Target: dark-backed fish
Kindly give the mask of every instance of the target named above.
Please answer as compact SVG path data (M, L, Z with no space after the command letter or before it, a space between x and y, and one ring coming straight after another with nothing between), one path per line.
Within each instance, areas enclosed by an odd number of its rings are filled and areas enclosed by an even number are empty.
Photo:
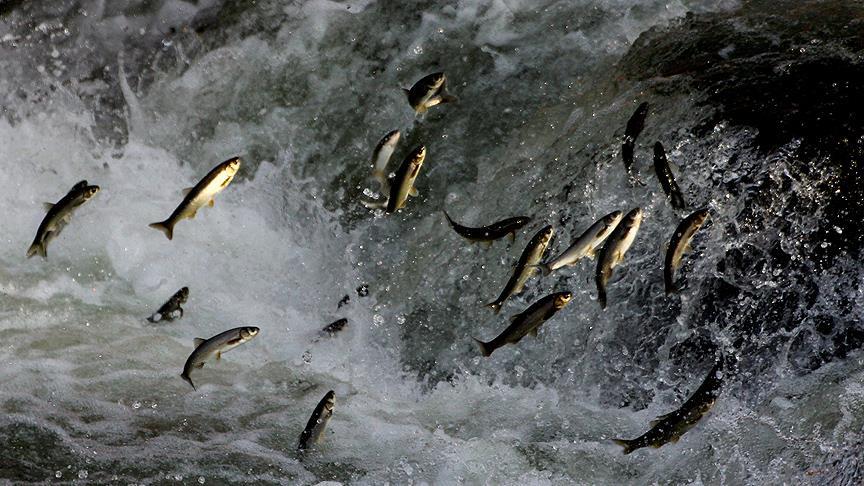
M554 229L551 225L547 225L535 234L524 249L514 269L513 273L498 298L492 302L485 305L491 308L497 313L499 312L503 303L511 296L519 294L523 289L526 282L536 273L538 264L542 258L549 244L554 233Z
M332 416L335 405L335 394L332 390L327 392L315 408L299 438L297 449L303 451L309 449L322 442L324 432L329 421Z
M493 241L509 235L512 241L515 241L516 232L531 221L531 218L523 216L508 218L483 227L467 227L455 222L445 210L443 212L448 222L455 232L472 243L479 242L487 243L488 246Z
M447 80L444 72L437 72L426 76L419 80L409 89L403 89L409 103L414 110L418 114L424 113L430 108L437 105L450 102L455 102L458 98L446 92L446 84Z
M426 147L422 145L413 150L403 161L394 178L391 185L390 195L387 202L386 212L392 213L404 207L408 196L417 197L419 193L414 185L425 158L426 154Z
M637 108L626 124L625 134L622 146L622 156L625 169L630 177L635 177L632 171L634 160L634 150L636 140L643 130L648 111L649 106L647 102L643 102Z
M672 172L664 149L661 143L657 142L654 146L654 166L656 174L665 194L670 198L671 205L676 209L685 209L686 205L680 189L675 180Z
M329 324L322 329L319 334L323 336L333 337L347 326L348 322L347 318L341 318Z
M401 132L398 130L393 130L385 135L378 143L373 151L371 163L373 176L379 183L379 192L385 193L389 192L388 189L387 165L401 137Z
M86 180L82 180L73 186L64 197L55 204L49 203L44 204L47 212L39 226L35 237L26 254L28 258L37 254L47 259L47 248L49 243L58 236L69 222L75 210L98 193L100 189L97 185L89 185Z
M608 237L599 254L595 276L598 293L598 301L602 308L606 309L606 286L612 275L614 268L622 262L626 253L632 245L642 221L643 215L641 208L636 207L625 216Z
M189 293L188 287L184 287L179 290L153 314L147 320L153 323L164 321L172 321L176 318L178 319L183 317L184 311L181 305L187 301ZM179 315L175 317L175 313L179 312Z
M539 265L546 275L562 267L575 265L581 259L585 257L593 258L596 250L604 242L621 220L623 215L622 211L614 211L597 221L591 226L566 250L559 256L548 263Z
M214 196L222 191L233 179L241 165L240 157L235 157L216 166L200 181L194 187L183 190L185 197L166 221L153 223L148 225L163 232L169 240L173 240L173 228L181 220L194 218L198 210L205 205L214 206Z
M254 338L259 332L259 328L246 326L230 329L208 339L198 338L194 338L195 349L186 361L181 377L191 385L193 389L197 389L191 379L191 371L202 368L206 362L213 357L220 361L222 354Z
M498 336L491 341L484 342L474 338L484 356L488 357L497 349L508 344L516 344L524 337L529 334L536 337L541 325L569 303L572 298L571 292L558 292L542 298L530 306L524 311L511 317L511 324Z
M613 439L615 443L622 446L624 454L628 454L639 448L649 447L658 448L670 442L675 443L688 431L696 425L712 408L719 394L723 381L723 359L720 359L710 371L705 379L693 395L689 397L679 409L658 417L650 423L651 429L641 436L633 440Z
M700 209L683 219L676 229L670 241L666 254L664 266L664 280L666 293L669 294L676 291L674 280L674 273L680 266L684 253L692 250L690 244L696 233L702 226L709 216L709 209Z

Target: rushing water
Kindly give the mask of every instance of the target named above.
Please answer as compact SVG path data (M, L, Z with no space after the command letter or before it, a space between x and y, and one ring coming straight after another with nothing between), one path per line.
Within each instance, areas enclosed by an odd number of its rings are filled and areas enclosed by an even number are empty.
M64 0L0 3L0 204L4 231L0 244L0 481L144 484L313 484L323 481L365 484L766 484L770 483L859 484L864 476L861 450L864 415L861 239L864 79L864 3L856 1L567 0L370 1ZM526 241L546 222L556 226L555 255L599 216L639 205L647 216L625 263L616 269L605 312L597 305L592 261L536 279L497 316L480 305L497 297ZM358 204L370 188L369 159L374 142L396 127L404 133L392 164L420 142L429 148L415 198L397 215L381 215ZM653 418L676 408L696 388L720 353L737 359L713 411L677 443L624 455L610 439L640 436ZM712 216L679 274L686 284L679 296L663 295L663 249L682 215L672 210L652 172L651 145L664 143L690 208L709 206ZM188 188L215 165L236 154L245 162L236 180L193 220L181 222L170 242L146 224L166 218ZM534 337L482 359L470 337L491 339L507 325L507 318L545 294L567 289L574 300ZM102 188L49 247L47 260L23 257L49 202L83 178ZM197 392L178 376L195 339L242 325L260 326L261 335L196 373ZM459 101L415 118L399 89L433 71L444 70ZM452 232L440 212L445 208L461 223L478 225L518 214L535 218L516 238L473 247ZM315 403L332 388L337 404L322 448L301 459L294 448ZM652 105L636 150L636 165L647 185L630 187L621 162L620 145L625 122L642 100ZM182 285L191 288L184 318L154 325L144 320ZM320 328L343 316L350 324L333 338L318 338Z

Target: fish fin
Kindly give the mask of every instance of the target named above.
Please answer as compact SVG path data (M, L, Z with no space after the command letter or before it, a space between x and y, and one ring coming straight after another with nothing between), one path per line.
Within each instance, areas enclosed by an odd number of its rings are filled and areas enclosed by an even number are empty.
M173 225L170 225L167 220L166 221L154 223L150 224L149 227L154 228L163 232L169 240L173 240Z
M543 276L547 276L552 273L553 270L549 264L541 264L535 266L538 267L541 269Z
M606 289L602 286L598 286L598 295L597 299L600 304L602 309L606 309L607 305L607 300Z
M490 350L489 345L489 343L486 343L476 338L471 337L474 340L478 347L481 353L484 357L489 357L491 354L493 350Z
M425 104L420 106L415 109L416 114L423 114L427 112L428 108Z
M152 316L147 317L147 321L154 323L161 321L161 316L162 315L157 312L151 315ZM158 319L156 318L157 314L160 318Z
M195 348L199 347L205 340L206 339L196 337L193 341L194 347Z
M209 207L213 207L215 203L215 199L210 199L210 202L209 200L208 205Z
M509 320L511 322L515 321L519 316L521 314L517 314L510 317Z
M412 186L408 193L409 196L415 197L419 196L419 192L415 186Z
M217 361L221 360L221 351L217 351L216 355L216 359Z
M439 96L440 102L439 100L439 104L450 103L454 103L458 101L458 97L455 96L448 93L441 93Z
M361 203L368 209L383 209L387 207L388 201L386 198L381 201L370 201L364 198L361 198Z
M596 249L592 247L591 247L586 251L585 256L591 259L594 259L596 255Z
M47 258L47 251L45 245L42 243L33 243L29 248L26 255L28 259L37 254L44 258Z
M539 328L535 327L530 331L529 332L530 335L535 338L538 336Z
M491 241L482 241L483 244L487 249L492 247L493 242Z
M410 95L411 93L409 89L403 88L402 89L403 92L406 96L410 101Z
M43 204L43 208L44 208L46 212L51 210L54 206L55 205L54 203L46 202L44 203Z
M205 365L205 364L202 360L202 362L195 364L194 366L196 369L200 369L204 367Z
M448 223L451 227L454 226L454 223L452 219L447 212L447 211L442 209L442 213L443 213Z
M623 447L623 453L626 455L631 453L635 449L633 446L632 441L621 439L612 439L613 442L618 445Z
M511 243L515 242L516 236L516 232L514 231L515 232L510 232L508 235L509 238Z
M187 195L193 190L193 187L188 187L181 190L182 194L182 195L186 196Z
M674 414L674 411L669 413L657 416L655 419L650 421L649 424L650 427L654 427Z
M490 308L497 314L500 312L502 304L496 301L489 303L483 305Z
M197 214L197 209L196 209L192 211L188 214L187 218L190 219L194 219Z
M674 444L675 443L676 443L680 440L681 436L679 435L675 435L670 438L670 442ZM660 445L656 446L659 447L659 446Z
M180 375L181 377L193 387L193 390L198 390L192 381L190 376L184 372L184 373Z

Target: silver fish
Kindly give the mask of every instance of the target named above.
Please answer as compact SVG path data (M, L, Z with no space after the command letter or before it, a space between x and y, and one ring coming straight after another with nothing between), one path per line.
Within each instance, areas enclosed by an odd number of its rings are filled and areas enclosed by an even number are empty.
M47 248L49 243L60 234L70 220L75 210L98 193L100 189L97 185L89 185L86 180L82 180L73 186L65 196L55 204L49 203L44 203L47 213L38 227L36 235L26 254L28 258L37 254L47 259Z
M426 76L419 80L409 89L402 89L415 113L420 114L426 112L429 108L441 104L451 102L455 102L458 98L446 92L446 75L442 72L437 72Z
M516 344L524 337L529 334L536 337L540 326L566 306L572 298L571 292L559 292L547 296L539 300L530 306L524 311L511 317L511 324L498 336L491 341L487 342L474 338L479 347L484 358L490 356L495 350L508 344Z
M335 391L329 390L315 408L299 438L297 450L304 451L323 441L323 434L335 408Z
M666 195L669 197L672 207L679 210L685 209L686 205L681 191L675 180L663 147L660 142L656 142L654 148L654 168L659 181Z
M600 219L590 227L566 250L559 256L546 264L539 265L546 275L562 267L575 265L581 259L585 257L593 258L596 250L606 239L620 222L624 213L620 211L615 211Z
M386 169L389 161L401 137L401 132L398 130L393 130L385 135L378 143L373 151L371 163L373 176L379 183L379 192L385 193L389 192L389 187Z
M514 271L498 298L494 301L485 305L495 310L496 315L500 310L502 305L510 296L519 294L523 290L525 283L537 272L537 265L542 258L549 244L554 233L554 229L551 225L547 225L534 235L523 251L514 269Z
M387 213L392 213L404 207L408 196L417 197L419 193L414 185L417 177L425 159L426 153L426 147L422 145L413 150L405 159L396 173L392 183L386 209Z
M240 157L234 157L218 165L213 169L200 181L194 187L184 190L185 197L166 221L153 223L148 225L163 232L169 240L173 239L174 226L181 220L194 218L198 210L205 205L214 206L214 196L222 191L231 182L241 166L241 161Z
M178 319L183 317L184 312L181 306L183 304L187 301L189 293L188 287L183 287L178 291L153 314L147 319L152 323L164 321L172 321L176 318ZM174 313L179 311L179 316L175 317Z
M701 209L685 217L678 226L671 239L667 249L664 266L664 280L666 295L676 291L674 283L674 273L676 269L680 267L684 253L691 250L690 244L696 233L702 226L710 215L708 209Z
M606 285L611 277L615 267L622 262L626 253L634 241L642 221L643 215L642 209L637 207L627 214L608 237L598 257L595 278L598 290L598 301L602 308L606 309Z
M259 328L255 327L238 327L221 333L208 339L195 338L194 343L196 347L185 363L181 377L191 385L193 389L197 389L191 379L191 371L202 368L207 360L215 356L216 360L220 360L222 354L254 338L259 332Z

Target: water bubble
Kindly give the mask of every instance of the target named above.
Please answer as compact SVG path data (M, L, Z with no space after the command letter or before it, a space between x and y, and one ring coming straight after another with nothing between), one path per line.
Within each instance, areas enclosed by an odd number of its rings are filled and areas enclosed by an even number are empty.
M373 322L375 326L379 326L383 324L384 322L384 318L383 316L379 314L375 314L374 316L373 314Z
M58 469L55 473L55 478L59 478L58 479L62 478L63 472L59 470Z
M415 55L419 55L423 53L423 49L422 45L418 45L413 48L413 51Z
M198 483L201 484L205 484L205 478L203 476L199 476L197 480Z
M80 470L77 475L79 479L87 479L88 475L88 471L86 470Z
M133 409L139 409L141 407L141 403L138 401L134 401L132 405Z

